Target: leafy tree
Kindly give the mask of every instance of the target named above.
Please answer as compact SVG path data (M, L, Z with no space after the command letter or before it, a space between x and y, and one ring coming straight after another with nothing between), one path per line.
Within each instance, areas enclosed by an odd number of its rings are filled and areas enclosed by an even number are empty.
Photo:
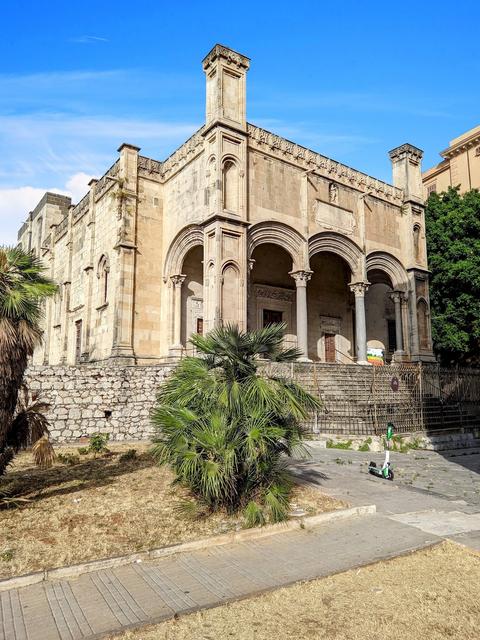
M161 387L153 417L156 433L153 453L158 463L171 465L179 482L189 487L196 497L211 510L225 508L231 513L243 508L248 523L252 525L283 520L287 515L292 481L282 456L289 456L302 445L303 433L300 422L319 406L318 401L294 382L275 376L268 377L259 371L259 356L278 362L291 362L299 357L297 349L282 349L282 341L285 325L277 324L257 331L242 332L235 326L218 327L206 336L195 335L190 340L200 355L183 359L169 379Z
M18 403L20 390L22 386L28 359L33 353L35 346L40 343L42 334L40 325L44 300L55 293L56 287L44 274L44 269L40 260L33 255L18 248L0 248L0 476L4 473L6 468L20 448L41 439L48 431L48 424L44 418L40 417L43 404L26 396ZM44 437L35 448L35 457L45 466L51 458L51 446Z
M439 194L434 193L429 197L426 210L426 227L431 283L432 330L434 347L443 363L457 363L467 365L480 365L480 194L476 189L461 195L458 188L449 188L447 192Z

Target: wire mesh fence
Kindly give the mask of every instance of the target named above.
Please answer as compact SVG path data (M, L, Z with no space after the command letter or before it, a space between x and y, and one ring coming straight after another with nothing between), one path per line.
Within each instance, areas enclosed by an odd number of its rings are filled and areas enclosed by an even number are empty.
M313 433L375 435L384 434L387 422L393 422L398 433L421 431L459 430L480 427L480 369L443 368L433 364L394 364L385 367L315 363L297 363L289 365L273 364L266 365L269 374L285 376L301 384L322 401L322 408L310 417L306 427Z

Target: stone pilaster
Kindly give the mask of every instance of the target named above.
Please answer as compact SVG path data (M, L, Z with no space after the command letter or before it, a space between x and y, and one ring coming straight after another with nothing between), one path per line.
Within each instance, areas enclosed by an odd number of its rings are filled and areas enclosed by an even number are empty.
M138 147L124 143L119 148L120 157L116 191L118 228L115 249L118 253L115 289L114 331L111 357L115 359L117 363L134 363L135 359L133 336L133 327L135 295L136 236L137 196L137 183Z
M89 208L87 224L89 243L88 257L84 269L86 283L85 310L84 334L82 342L83 349L82 356L82 362L88 362L90 358L90 352L93 312L96 305L94 301L95 289L95 268L94 261L95 257L94 253L95 239L95 186L99 180L93 178L89 183L90 190L89 195Z
M358 282L354 283L350 283L350 290L354 293L355 299L355 316L356 338L357 360L357 364L368 364L367 359L366 317L365 310L365 295L370 283L366 282Z
M296 286L296 313L297 345L302 354L299 359L302 361L309 361L308 356L308 323L307 300L307 284L312 275L312 271L301 270L289 273L294 278Z

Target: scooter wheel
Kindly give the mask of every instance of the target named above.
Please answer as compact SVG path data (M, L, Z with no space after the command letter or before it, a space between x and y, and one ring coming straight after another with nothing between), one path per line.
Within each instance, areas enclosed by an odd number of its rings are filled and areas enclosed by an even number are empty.
M387 477L388 480L393 481L394 479L394 472L391 470L389 470L389 473Z
M369 467L376 467L376 463L372 461L369 463Z

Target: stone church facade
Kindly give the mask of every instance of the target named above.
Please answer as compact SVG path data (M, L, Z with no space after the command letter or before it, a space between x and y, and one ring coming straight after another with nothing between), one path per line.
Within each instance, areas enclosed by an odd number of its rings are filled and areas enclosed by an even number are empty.
M287 322L285 343L298 345L305 360L365 364L368 349L384 349L387 362L433 360L431 335L420 150L407 143L389 152L393 168L393 185L382 182L247 122L246 115L246 82L250 59L218 44L202 61L206 79L206 123L164 162L142 156L138 147L122 143L117 160L100 180L91 180L89 193L74 207L67 197L47 193L19 231L19 244L40 254L60 289L56 297L47 303L43 346L34 355L35 364L64 364L89 363L146 365L170 361L190 351L189 336L195 332L205 333L221 323L237 323L241 329L258 328L272 322Z

